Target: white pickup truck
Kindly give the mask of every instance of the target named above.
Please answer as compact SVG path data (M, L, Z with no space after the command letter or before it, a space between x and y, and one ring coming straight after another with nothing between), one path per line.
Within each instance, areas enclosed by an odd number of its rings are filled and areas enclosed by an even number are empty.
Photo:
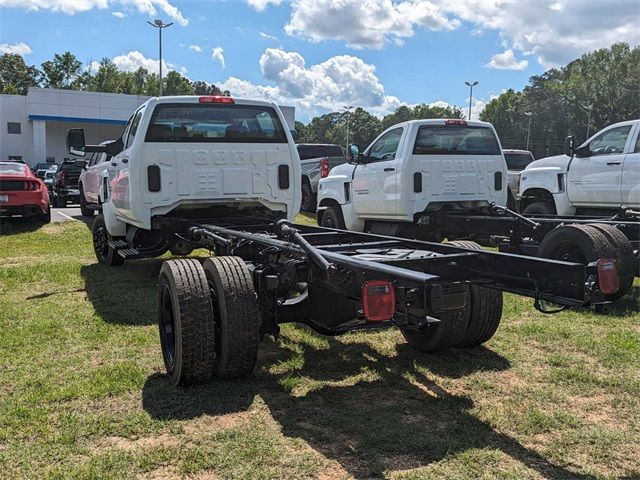
M104 153L110 156L107 167L101 170L98 204L102 212L95 220L93 230L94 248L99 261L108 265L121 264L126 256L115 254L124 241L127 247L147 256L160 255L168 250L180 255L190 252L189 245L176 239L171 229L173 217L212 218L255 215L264 218L284 218L292 220L299 211L301 199L300 191L294 184L301 176L299 157L282 113L277 105L271 102L218 96L181 96L149 99L134 112L117 140L100 145L85 146L83 129L71 129L67 137L71 154L82 156L90 152Z
M438 210L470 210L487 208L491 203L507 205L507 168L499 140L491 124L477 121L431 119L409 121L392 126L381 134L362 154L357 146L351 146L353 162L333 168L328 177L320 180L318 200L318 223L323 226L394 235L402 225L417 224L430 212Z
M573 137L568 137L565 143L565 154L541 159L530 163L521 174L519 203L521 211L527 214L594 215L615 213L625 207L636 210L640 208L640 119L614 124L598 132L579 147L574 148Z

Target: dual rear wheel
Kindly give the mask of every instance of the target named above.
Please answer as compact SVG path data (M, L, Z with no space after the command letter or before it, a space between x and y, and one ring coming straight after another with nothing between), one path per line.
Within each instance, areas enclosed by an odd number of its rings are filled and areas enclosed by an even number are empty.
M247 377L253 370L256 362L260 335L260 323L256 298L250 273L241 258L231 256L208 258L202 264L196 259L181 259L165 261L161 269L159 283L159 330L164 363L173 385L188 385L205 383L212 378L226 379Z

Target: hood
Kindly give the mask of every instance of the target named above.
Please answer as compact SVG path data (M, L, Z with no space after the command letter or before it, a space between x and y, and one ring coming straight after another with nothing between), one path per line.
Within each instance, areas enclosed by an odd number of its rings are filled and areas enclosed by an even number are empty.
M326 177L330 179L331 177L344 175L350 178L355 167L355 165L353 164L344 163L335 167L331 169L328 177Z
M525 168L525 171L542 168L547 168L552 167L561 169L562 171L566 171L570 161L570 157L563 155L559 155L555 156L552 156L533 161Z

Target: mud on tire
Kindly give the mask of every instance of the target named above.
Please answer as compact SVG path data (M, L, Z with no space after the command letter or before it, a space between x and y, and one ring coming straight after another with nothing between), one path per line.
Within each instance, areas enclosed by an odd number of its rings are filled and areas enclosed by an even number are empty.
M205 383L210 379L215 359L214 319L208 284L203 267L196 259L180 259L163 262L159 278L159 329L163 358L168 375L174 385L189 385Z

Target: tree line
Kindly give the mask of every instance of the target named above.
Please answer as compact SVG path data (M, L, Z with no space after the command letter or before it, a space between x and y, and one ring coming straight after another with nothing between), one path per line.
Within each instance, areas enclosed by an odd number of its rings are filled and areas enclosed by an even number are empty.
M480 119L493 123L504 148L526 148L529 135L529 148L537 158L560 153L565 136L572 134L580 141L609 124L640 117L640 47L631 48L625 43L617 43L609 47L586 54L563 67L549 70L542 74L530 77L528 85L521 91L510 89L488 103L480 114ZM22 56L14 54L0 55L0 93L26 94L29 87L37 86L41 87L154 96L159 94L159 76L141 67L133 72L121 71L109 58L103 58L95 69L86 68L71 52L66 52L40 64L40 68L26 64ZM307 124L296 122L295 127L299 142L346 144L348 118L349 142L365 147L388 126L407 120L431 118L464 118L463 112L457 107L420 104L413 106L400 106L393 112L381 118L359 107L350 112L334 112L314 117ZM222 91L216 86L203 81L192 81L175 71L170 71L163 79L163 92L167 95L229 95L234 92Z
M53 59L43 62L39 68L33 65L27 65L22 56L15 54L3 54L0 58L0 93L26 95L29 87L37 87L115 93L155 96L159 94L159 76L141 67L131 72L121 70L108 58L103 58L96 69L87 68L69 51L62 54L55 54ZM192 81L175 71L169 71L163 78L163 94L168 95L229 95L229 91L222 91L216 86L203 81Z
M640 47L631 48L625 43L617 43L609 47L590 52L560 68L547 70L544 74L530 77L529 84L521 91L508 90L487 104L480 115L480 119L493 123L504 148L525 148L530 120L529 148L536 158L562 153L564 137L574 134L580 143L601 129L616 122L640 118Z

